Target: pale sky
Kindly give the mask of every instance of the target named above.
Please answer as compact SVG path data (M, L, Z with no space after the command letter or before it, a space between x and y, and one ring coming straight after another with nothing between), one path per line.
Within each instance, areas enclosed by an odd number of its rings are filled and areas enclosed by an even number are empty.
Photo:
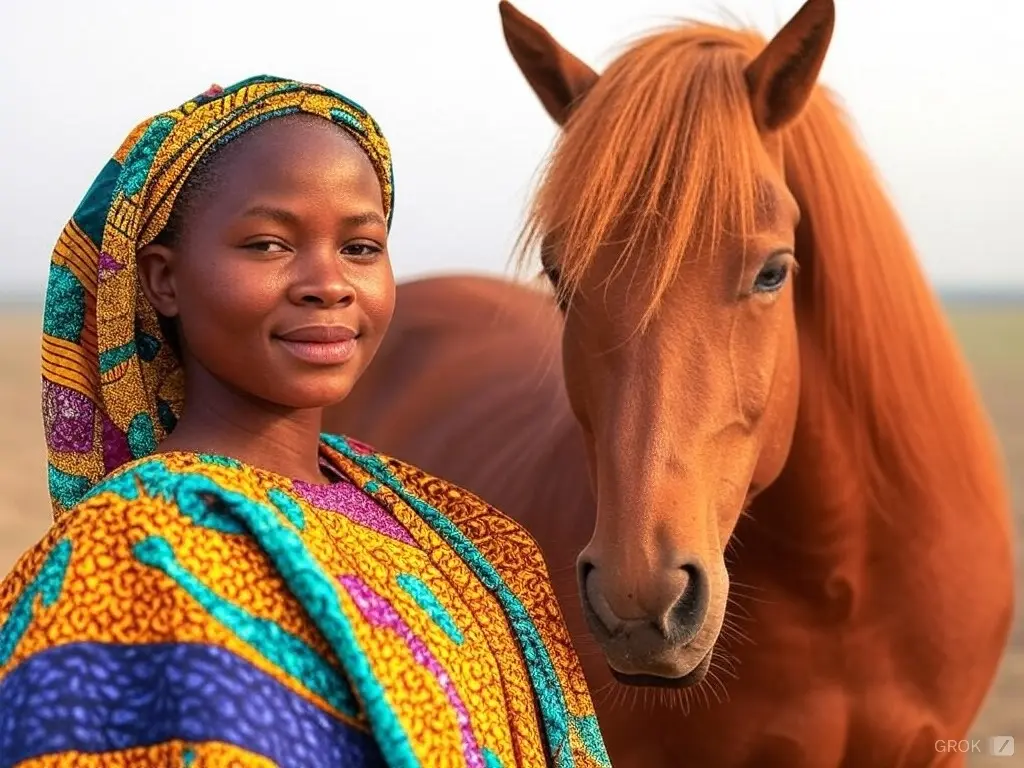
M104 0L0 1L0 76L0 231L5 236L7 256L0 260L0 293L42 297L52 244L94 177L135 123L193 97L214 82L225 86L251 75L269 74L325 84L363 104L378 119L393 148L397 190L391 252L397 276L458 271L504 273L533 178L556 133L504 46L496 0L286 0ZM937 3L923 0L838 0L836 30L821 79L841 94L919 249L928 278L941 287L1024 286L1024 89L1024 3L1014 0ZM801 0L520 0L517 7L535 18L580 57L599 70L629 37L682 16L716 21L720 7L770 34L798 8Z

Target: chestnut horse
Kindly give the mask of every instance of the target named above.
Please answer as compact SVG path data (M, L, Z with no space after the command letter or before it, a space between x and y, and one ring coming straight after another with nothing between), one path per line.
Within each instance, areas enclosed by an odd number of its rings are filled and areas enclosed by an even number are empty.
M438 278L403 285L390 337L350 398L329 416L328 429L355 435L471 490L523 522L544 548L584 662L613 764L624 767L889 768L962 764L963 757L937 750L936 741L965 737L995 676L1013 614L1011 523L1001 456L971 378L896 213L830 93L815 83L834 28L833 0L810 0L769 43L752 32L689 23L658 32L632 45L599 76L506 2L501 5L506 41L525 78L562 130L535 198L523 239L524 253L537 243L552 292L489 278ZM685 688L704 692L705 705L681 711ZM603 653L587 655L588 631ZM714 672L733 674L724 689Z

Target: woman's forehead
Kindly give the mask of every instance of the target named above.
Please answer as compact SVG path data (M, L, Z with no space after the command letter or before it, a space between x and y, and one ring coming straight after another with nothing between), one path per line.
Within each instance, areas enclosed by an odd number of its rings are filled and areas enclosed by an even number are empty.
M372 162L359 145L344 129L319 118L302 121L281 118L258 127L251 135L243 135L210 156L195 170L186 184L197 188L206 203L226 202L235 204L270 192L286 195L345 191L350 194L362 190L372 195L383 205L379 182Z
M219 165L230 167L235 164L243 165L259 159L270 160L280 156L326 155L341 152L366 155L355 139L347 130L321 117L301 113L266 121L233 138L230 142L211 150L201 161L202 165ZM373 167L367 155L366 160Z

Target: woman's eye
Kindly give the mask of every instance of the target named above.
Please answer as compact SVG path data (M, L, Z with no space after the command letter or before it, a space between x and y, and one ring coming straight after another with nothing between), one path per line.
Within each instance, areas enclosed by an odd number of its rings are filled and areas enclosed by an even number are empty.
M289 249L282 244L276 241L257 241L246 244L244 247L249 250L253 250L266 253L281 253L285 252Z
M785 283L789 274L789 266L787 262L780 260L772 260L763 267L755 279L753 289L754 293L771 293L780 289Z
M367 243L354 243L345 246L341 251L344 255L360 259L368 259L374 257L383 250L378 245Z

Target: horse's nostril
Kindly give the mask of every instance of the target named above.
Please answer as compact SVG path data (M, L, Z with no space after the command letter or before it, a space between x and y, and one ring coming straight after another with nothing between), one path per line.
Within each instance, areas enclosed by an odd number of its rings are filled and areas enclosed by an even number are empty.
M585 585L588 577L594 569L594 565L590 561L581 558L578 563L578 574L579 582L581 586Z
M708 579L705 571L699 563L690 563L682 566L684 577L682 592L671 609L666 628L666 633L671 641L685 644L690 642L696 637L704 623L708 608L710 594Z
M578 567L579 589L585 610L597 620L605 632L613 634L621 628L622 620L616 615L603 594L597 576L594 564L581 558Z

